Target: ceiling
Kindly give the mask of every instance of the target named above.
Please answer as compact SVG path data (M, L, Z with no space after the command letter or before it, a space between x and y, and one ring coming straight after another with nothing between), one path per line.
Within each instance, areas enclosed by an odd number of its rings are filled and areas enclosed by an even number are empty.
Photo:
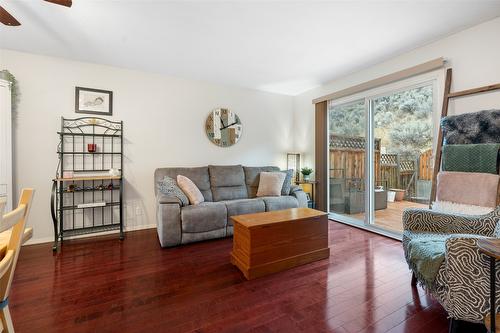
M295 95L321 84L390 58L396 55L500 15L500 1L428 1L424 0L406 1L262 1L218 1L104 0L74 0L72 9L54 5L41 0L0 0L0 4L23 24L19 27L0 26L0 47L10 49L141 70L185 78L243 87L291 95Z

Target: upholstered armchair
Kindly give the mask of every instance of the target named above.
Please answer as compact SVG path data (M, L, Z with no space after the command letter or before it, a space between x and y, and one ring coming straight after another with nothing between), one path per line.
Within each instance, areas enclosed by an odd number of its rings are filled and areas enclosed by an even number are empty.
M419 275L410 261L409 254L409 242L418 238L441 239L445 244L445 259L441 265L432 285L428 285L420 279L417 279L442 305L452 319L479 323L483 322L484 318L489 312L490 307L489 300L489 258L480 253L476 245L478 239L486 237L500 238L500 205L495 210L486 215L474 216L456 215L440 213L425 209L407 209L403 215L403 246L406 259L415 276ZM497 281L500 281L500 269L497 269ZM500 300L500 288L497 288L497 300ZM500 308L497 302L497 314Z

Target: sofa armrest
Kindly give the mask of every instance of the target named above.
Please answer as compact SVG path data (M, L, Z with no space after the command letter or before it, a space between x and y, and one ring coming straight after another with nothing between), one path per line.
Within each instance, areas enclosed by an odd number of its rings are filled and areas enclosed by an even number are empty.
M160 204L178 204L182 206L182 202L178 197L170 195L166 195L162 193L159 193L157 197L157 203Z
M307 194L303 191L301 187L293 184L290 190L290 195L296 198L300 207L308 207L308 201Z
M456 234L472 234L492 237L495 233L495 230L499 221L500 213L499 207L491 213L485 215L475 216L470 216L454 214L449 214L437 212L427 209L405 209L403 213L403 227L405 231Z
M448 309L449 315L453 318L475 322L482 322L486 314L489 313L490 306L489 297L489 278L490 274L489 265L489 258L480 252L477 246L477 240L483 237L479 236L456 235L458 236L451 236L446 242L446 257L445 261L446 265L447 286L449 303ZM500 290L496 289L497 305L497 312L500 311ZM497 262L496 277L498 282L500 278L500 269Z
M157 231L160 243L162 247L168 247L180 245L182 240L181 219L181 208L182 204L179 199L173 196L168 196L160 193L157 198L156 211L157 227Z
M295 192L299 191L303 191L303 189L298 185L291 185L290 190L290 195L294 193Z

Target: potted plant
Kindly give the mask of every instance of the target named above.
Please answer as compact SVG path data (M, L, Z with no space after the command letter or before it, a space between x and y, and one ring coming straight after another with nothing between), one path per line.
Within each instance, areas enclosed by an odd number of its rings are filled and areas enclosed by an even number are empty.
M305 167L301 169L301 172L303 176L303 180L305 181L309 181L310 179L310 175L311 175L313 171L314 170L308 167Z

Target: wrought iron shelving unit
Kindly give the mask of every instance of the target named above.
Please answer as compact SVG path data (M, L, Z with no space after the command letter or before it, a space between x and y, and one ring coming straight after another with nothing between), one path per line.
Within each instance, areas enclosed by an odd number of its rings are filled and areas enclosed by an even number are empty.
M124 238L123 225L123 122L93 117L86 117L71 119L61 117L61 129L58 133L60 140L57 153L59 158L56 176L53 180L51 200L51 211L54 228L54 241L53 250L57 250L58 244L66 237L115 230L120 230L120 239ZM121 172L119 176L113 176L109 174L110 169L117 169ZM89 151L88 144L93 144L96 151ZM68 172L72 172L72 178L65 178Z

